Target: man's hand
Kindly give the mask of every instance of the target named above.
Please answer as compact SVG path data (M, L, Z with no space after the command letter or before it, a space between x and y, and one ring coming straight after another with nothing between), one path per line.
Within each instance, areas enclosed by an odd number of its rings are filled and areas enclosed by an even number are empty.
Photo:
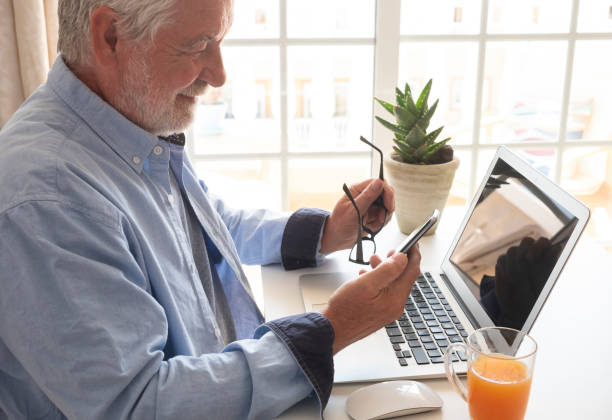
M558 246L552 246L549 239L541 237L537 241L530 237L526 237L521 240L520 245L509 248L506 253L499 256L495 268L495 290L502 313L501 315L503 325L518 329L521 329L550 274L557 260L562 248Z
M321 253L328 253L352 247L356 241L358 229L357 222L357 215L350 201L344 193L335 206L325 225L321 242ZM363 222L368 228L375 230L382 226L385 214L385 209L373 204L383 190L384 205L388 212L386 223L390 221L394 208L394 192L391 186L377 178L363 181L357 184L351 185L349 189L362 216Z
M350 344L369 335L394 320L400 317L413 285L420 273L420 262L421 258L418 246L414 246L409 252L408 258L405 254L391 251L387 260L383 261L376 255L371 258L372 271L361 270L359 277L342 285L332 296L322 314L330 321L335 333L333 349L334 354Z

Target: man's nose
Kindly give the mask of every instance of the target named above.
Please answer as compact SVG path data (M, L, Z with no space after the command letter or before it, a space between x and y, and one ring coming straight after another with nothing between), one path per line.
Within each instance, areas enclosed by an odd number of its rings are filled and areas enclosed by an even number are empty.
M212 50L203 64L203 68L199 78L214 87L218 87L223 86L227 78L222 57L220 45L217 44L209 46Z

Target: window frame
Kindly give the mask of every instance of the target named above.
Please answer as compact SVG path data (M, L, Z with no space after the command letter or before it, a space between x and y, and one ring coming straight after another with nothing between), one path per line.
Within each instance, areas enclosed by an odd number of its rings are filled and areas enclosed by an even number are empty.
M454 150L470 152L472 160L470 171L468 197L472 196L478 186L477 171L478 153L483 150L495 150L499 145L504 145L511 149L533 149L550 148L556 151L555 173L551 178L557 183L561 182L563 153L566 149L597 146L602 147L612 147L612 139L571 141L567 140L567 125L576 41L605 40L612 40L612 33L577 33L579 6L579 0L572 0L570 26L567 33L527 33L515 34L511 33L497 34L487 33L488 13L489 0L481 0L481 16L479 34L419 35L401 35L394 37L388 37L384 42L377 38L377 47L380 43L390 50L399 50L400 43L413 41L426 42L478 42L476 89L472 128L472 142L468 144L453 144ZM486 52L487 43L491 41L567 41L567 52L565 68L564 84L562 90L561 114L558 141L526 143L480 143L480 126ZM383 150L391 150L392 141L386 130L379 124L374 124L374 139ZM379 1L379 8L389 9L382 12L389 16L397 16L398 26L401 13L401 0ZM376 95L382 95L397 84L398 77L396 69L394 73L389 73L387 84L376 78L375 89ZM375 64L377 70L389 67L378 62L379 56L377 52ZM376 103L375 113L383 112L383 108ZM388 45L397 41L397 46ZM383 54L380 59L386 59ZM379 25L377 21L377 34Z
M377 37L367 38L288 38L287 31L287 0L279 0L279 38L271 38L239 39L235 38L224 40L223 45L229 47L260 46L273 46L279 48L280 58L280 89L281 93L280 102L280 150L276 152L256 153L258 152L205 154L195 152L193 141L187 142L187 153L193 163L205 161L218 160L268 159L280 162L280 173L281 211L289 211L289 160L299 158L312 159L341 157L352 158L367 157L371 159L371 151L347 151L293 152L289 150L288 122L288 86L290 82L288 78L288 48L295 46L373 46L376 51L375 41ZM196 139L190 126L188 133L190 140ZM382 1L377 1L377 9L381 7Z
M193 162L212 160L255 159L272 159L280 162L281 211L289 211L289 160L296 158L314 159L340 157L369 157L371 162L371 173L375 176L378 170L378 156L374 156L371 151L360 151L290 152L288 134L288 79L288 66L287 49L293 46L357 45L362 46L374 45L374 96L388 99L393 93L398 82L399 52L401 43L413 41L442 42L474 42L478 43L476 89L472 127L472 141L468 144L452 144L456 150L470 153L472 162L468 182L468 202L478 186L478 153L485 150L494 150L500 145L505 145L511 149L517 150L549 148L554 150L556 161L551 179L559 184L562 178L564 152L571 149L592 146L612 148L612 139L567 141L567 127L576 41L612 40L612 33L600 32L577 32L580 0L572 0L568 32L558 33L487 33L489 0L481 0L480 28L477 34L413 35L400 35L401 0L376 0L375 38L287 38L287 0L279 0L279 38L229 39L223 42L228 46L274 46L279 48L280 58L280 151L268 153L251 153L195 154L193 141L188 142L188 152ZM558 141L526 143L481 143L480 126L486 52L487 43L498 41L546 41L550 40L567 42L564 83L562 87L560 123ZM379 115L384 109L372 100L372 140L384 151L392 151L392 140L387 130L374 120L374 115ZM605 238L605 243L612 243L612 238Z

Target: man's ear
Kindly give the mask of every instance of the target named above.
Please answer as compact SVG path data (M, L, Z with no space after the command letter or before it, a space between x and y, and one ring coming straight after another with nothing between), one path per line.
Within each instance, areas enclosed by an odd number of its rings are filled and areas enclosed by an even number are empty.
M113 66L117 63L117 47L118 41L117 24L119 17L115 11L108 7L99 7L92 12L90 19L90 25L93 59L104 67Z

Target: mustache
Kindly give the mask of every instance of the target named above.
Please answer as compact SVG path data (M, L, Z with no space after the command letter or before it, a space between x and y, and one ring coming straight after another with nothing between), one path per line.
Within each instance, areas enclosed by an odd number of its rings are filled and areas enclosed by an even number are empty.
M208 83L198 80L196 80L196 81L186 88L179 92L182 95L193 97L195 97L203 95L208 87Z

